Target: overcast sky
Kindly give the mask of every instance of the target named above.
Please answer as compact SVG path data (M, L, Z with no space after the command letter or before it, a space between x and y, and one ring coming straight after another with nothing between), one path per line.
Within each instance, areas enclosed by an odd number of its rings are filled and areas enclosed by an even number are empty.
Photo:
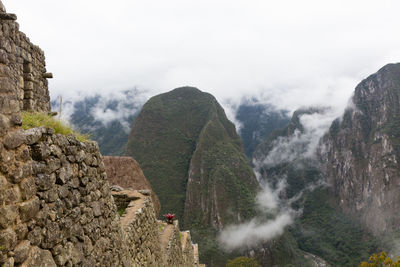
M78 91L90 93L120 90L136 86L154 93L164 92L183 85L190 85L214 94L220 102L230 97L234 101L245 95L259 95L278 106L293 109L303 105L328 104L341 107L345 105L355 86L361 79L374 72L387 63L400 61L400 1L396 0L302 0L274 0L167 0L116 0L112 1L96 0L70 0L66 1L46 0L2 0L8 12L17 14L21 30L46 52L48 71L55 73L49 89L53 97L61 93L66 96Z

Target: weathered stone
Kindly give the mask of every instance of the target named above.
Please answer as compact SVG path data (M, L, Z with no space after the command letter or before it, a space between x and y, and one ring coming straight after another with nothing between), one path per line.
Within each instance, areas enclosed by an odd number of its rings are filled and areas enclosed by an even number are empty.
M20 266L23 267L29 267L33 266L42 267L55 267L57 266L54 261L51 252L47 250L43 250L37 247L32 247L30 251L27 260Z
M30 241L26 240L24 240L17 245L14 250L14 258L16 263L21 263L25 261L28 255L30 248Z
M31 199L31 200L21 203L19 207L20 211L20 216L22 221L25 222L35 217L40 208L40 202L37 196Z
M8 183L6 178L0 174L0 190L5 188L6 187Z
M9 149L14 149L20 146L25 142L26 138L23 131L14 131L16 132L9 133L6 137L3 142L5 147Z
M41 76L44 78L49 79L53 78L53 74L51 73L45 73Z
M9 257L11 258L7 258L7 259L2 266L3 267L14 267L15 261L13 257Z
M14 228L16 235L17 233L18 240L22 240L25 239L26 235L27 235L28 231L27 225L22 223L19 223L15 228L15 230Z
M28 233L28 237L27 237L31 244L34 245L39 246L41 244L42 240L42 236L41 231L43 230L39 227L35 227L33 230Z
M14 21L17 20L17 16L15 14L7 13L0 13L0 19L3 20L10 20Z
M0 49L0 63L3 64L8 65L9 63L7 52L2 49ZM12 91L12 86L10 85L5 85L10 87L6 88L5 87L4 89L9 90L11 89ZM4 86L0 86L1 90L2 89L4 88L2 88ZM1 84L3 82L1 81L0 81Z
M20 114L18 113L14 113L13 115L12 113L10 120L11 124L17 126L21 126L22 124L22 118ZM15 100L15 106L19 105L17 100L16 102ZM15 112L18 109L14 109ZM17 108L16 106L15 108Z
M21 195L23 199L23 200L27 200L34 196L36 194L37 190L35 182L35 179L32 177L30 177L23 180L20 185L21 191Z
M35 182L38 187L39 190L42 191L48 190L53 187L56 181L56 177L55 174L47 175L49 174L38 174L35 178Z
M33 174L32 163L30 162L27 163L21 166L17 166L13 171L12 170L9 176L10 180L14 183L19 183L25 178Z
M4 136L7 132L10 127L10 122L8 118L2 114L0 114L0 137Z
M18 186L14 186L3 191L3 202L7 205L15 204L21 201L21 194L19 189Z
M47 132L45 127L40 127L38 128L32 128L25 131L26 140L26 144L31 145L36 143L42 138L43 134Z
M50 146L45 143L46 142L42 142L38 144L32 146L32 157L33 159L38 161L45 160L50 156L51 152Z
M17 241L17 237L15 232L13 231L11 227L10 227L5 230L0 231L0 245L3 249L3 251L9 251L13 250L15 246Z
M48 173L52 173L59 169L61 166L61 161L59 159L55 158L50 158L46 160L47 170Z
M6 206L0 206L0 227L4 229L13 224L15 221L18 215L18 208L14 205L8 205Z

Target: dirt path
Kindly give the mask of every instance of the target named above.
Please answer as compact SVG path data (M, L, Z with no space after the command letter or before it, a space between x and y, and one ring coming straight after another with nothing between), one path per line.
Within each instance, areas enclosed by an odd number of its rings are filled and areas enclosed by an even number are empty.
M160 238L161 249L165 251L167 249L169 241L174 231L174 226L170 224L167 224L163 231L163 232Z

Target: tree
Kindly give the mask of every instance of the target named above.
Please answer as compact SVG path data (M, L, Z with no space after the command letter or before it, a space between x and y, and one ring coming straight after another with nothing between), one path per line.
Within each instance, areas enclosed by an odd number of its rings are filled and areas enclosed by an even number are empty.
M242 257L238 257L232 260L229 260L229 261L226 266L227 267L259 267L258 263L254 258Z
M392 260L390 257L389 258L385 252L381 252L379 255L375 254L374 254L369 258L369 262L363 262L358 266L361 267L400 267L400 256L399 258L398 256L396 261Z

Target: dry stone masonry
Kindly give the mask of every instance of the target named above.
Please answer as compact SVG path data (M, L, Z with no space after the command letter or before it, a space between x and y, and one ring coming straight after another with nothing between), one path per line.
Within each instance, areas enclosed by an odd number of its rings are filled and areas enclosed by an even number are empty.
M122 227L126 236L130 256L135 255L130 261L131 266L188 266L197 266L198 258L195 258L194 251L196 245L192 244L189 232L180 232L177 220L171 225L156 219L153 203L149 192L142 192L134 190L120 190L112 192L119 211L124 211L121 220Z
M0 266L8 267L17 266L31 267L74 266L168 266L169 262L175 266L197 266L198 262L188 233L180 233L177 225L173 225L173 235L169 236L167 247L161 248L163 223L156 220L153 204L146 191L123 191L111 193L103 161L96 143L91 141L82 143L73 136L56 135L53 130L43 127L25 130L21 128L21 111L51 112L47 79L53 76L46 71L44 53L19 31L15 15L7 13L0 0L0 246ZM120 207L126 209L122 218L118 213L114 198Z

